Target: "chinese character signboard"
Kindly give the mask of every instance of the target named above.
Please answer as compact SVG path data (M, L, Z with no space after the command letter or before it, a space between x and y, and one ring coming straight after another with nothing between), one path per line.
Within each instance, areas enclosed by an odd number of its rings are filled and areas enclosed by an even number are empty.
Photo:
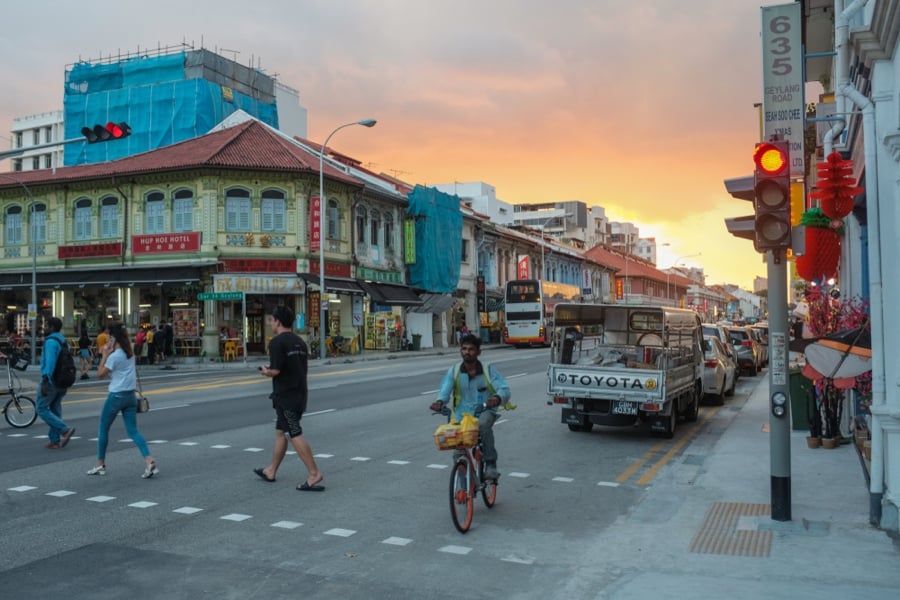
M122 242L107 242L109 243L87 244L82 245L62 246L58 246L58 259L62 260L86 258L93 258L119 256L122 254Z
M320 197L316 196L310 197L310 251L319 251L321 238L320 226L321 220L321 206Z
M414 219L407 219L404 223L404 241L405 263L408 264L415 264L416 260L416 250L415 227L415 223Z
M159 234L137 235L132 236L132 254L138 254L165 253L200 252L201 232L180 232Z
M802 71L803 59L801 44L801 3L795 3L761 7L762 25L763 104L764 126L764 141L770 141L775 134L790 144L790 170L792 176L802 177L805 173L803 148L804 136L803 126L805 114L804 93L804 80Z
M528 255L520 255L517 260L517 279L530 279L530 261Z

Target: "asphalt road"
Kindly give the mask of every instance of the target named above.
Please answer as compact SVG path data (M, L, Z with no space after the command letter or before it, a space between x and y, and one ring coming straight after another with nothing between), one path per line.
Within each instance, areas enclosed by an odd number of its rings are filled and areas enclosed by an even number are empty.
M710 448L758 378L743 378L725 407L703 407L697 424L682 423L673 440L664 440L638 428L597 428L591 433L572 433L560 421L560 409L546 403L546 350L495 350L485 354L509 379L518 409L504 414L495 427L502 475L495 508L477 504L472 530L463 536L454 529L447 504L450 454L436 450L430 436L442 419L426 410L453 355L318 366L310 371L311 403L302 424L326 479L323 493L298 492L294 488L306 475L297 457L289 454L275 483L262 482L251 470L268 463L273 437L273 418L268 399L270 382L249 369L191 373L146 371L142 381L154 410L138 419L161 471L159 478L141 480L142 460L118 421L113 428L105 478L84 475L94 461L97 414L106 392L103 384L80 385L69 392L64 413L77 428L77 436L64 451L45 451L41 421L26 430L0 429L0 596L12 598L43 598L58 594L71 598L378 598L536 598L581 597L583 590L599 590L616 576L591 560L593 547L621 541L604 539L605 528L642 503L649 514L665 515L679 507L679 495L653 488L662 479L689 483L702 464L703 448Z

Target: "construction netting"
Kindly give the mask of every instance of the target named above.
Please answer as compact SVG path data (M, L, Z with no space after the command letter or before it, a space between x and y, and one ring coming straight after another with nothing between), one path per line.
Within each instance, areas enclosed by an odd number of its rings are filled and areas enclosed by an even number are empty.
M130 126L131 135L124 139L101 143L72 143L65 146L64 165L73 165L108 161L155 149L205 134L234 111L241 110L276 128L278 124L273 78L205 50L198 50L151 57L134 57L112 63L76 63L66 73L64 107L65 139L82 138L82 128L110 122L125 122Z
M408 193L408 216L415 220L416 263L409 265L410 286L419 289L434 293L451 293L457 290L462 259L462 215L459 196L442 193L435 188L416 185L412 192Z

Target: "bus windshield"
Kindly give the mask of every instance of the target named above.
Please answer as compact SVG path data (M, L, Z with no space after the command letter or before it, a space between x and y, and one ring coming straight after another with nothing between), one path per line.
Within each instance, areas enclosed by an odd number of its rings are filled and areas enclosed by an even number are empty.
M535 280L516 280L507 282L505 301L506 315L506 324L505 343L517 346L526 346L534 344L548 345L552 339L551 330L553 307L560 302L571 302L576 300L581 290L576 286L549 281Z

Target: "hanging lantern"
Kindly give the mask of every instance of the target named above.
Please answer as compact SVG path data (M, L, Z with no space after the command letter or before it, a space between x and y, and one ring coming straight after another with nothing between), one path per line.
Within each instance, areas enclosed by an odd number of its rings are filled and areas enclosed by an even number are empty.
M830 219L823 214L823 210L815 208L805 212L800 224L805 226L806 238L804 255L796 257L796 269L799 276L806 281L823 281L837 276L840 259L842 230L832 228Z
M864 191L862 187L857 187L855 179L851 176L853 172L853 160L843 160L838 152L831 152L825 162L816 164L818 179L815 184L815 189L810 194L810 198L819 200L822 212L828 217L835 219L842 219L852 211L855 197Z

